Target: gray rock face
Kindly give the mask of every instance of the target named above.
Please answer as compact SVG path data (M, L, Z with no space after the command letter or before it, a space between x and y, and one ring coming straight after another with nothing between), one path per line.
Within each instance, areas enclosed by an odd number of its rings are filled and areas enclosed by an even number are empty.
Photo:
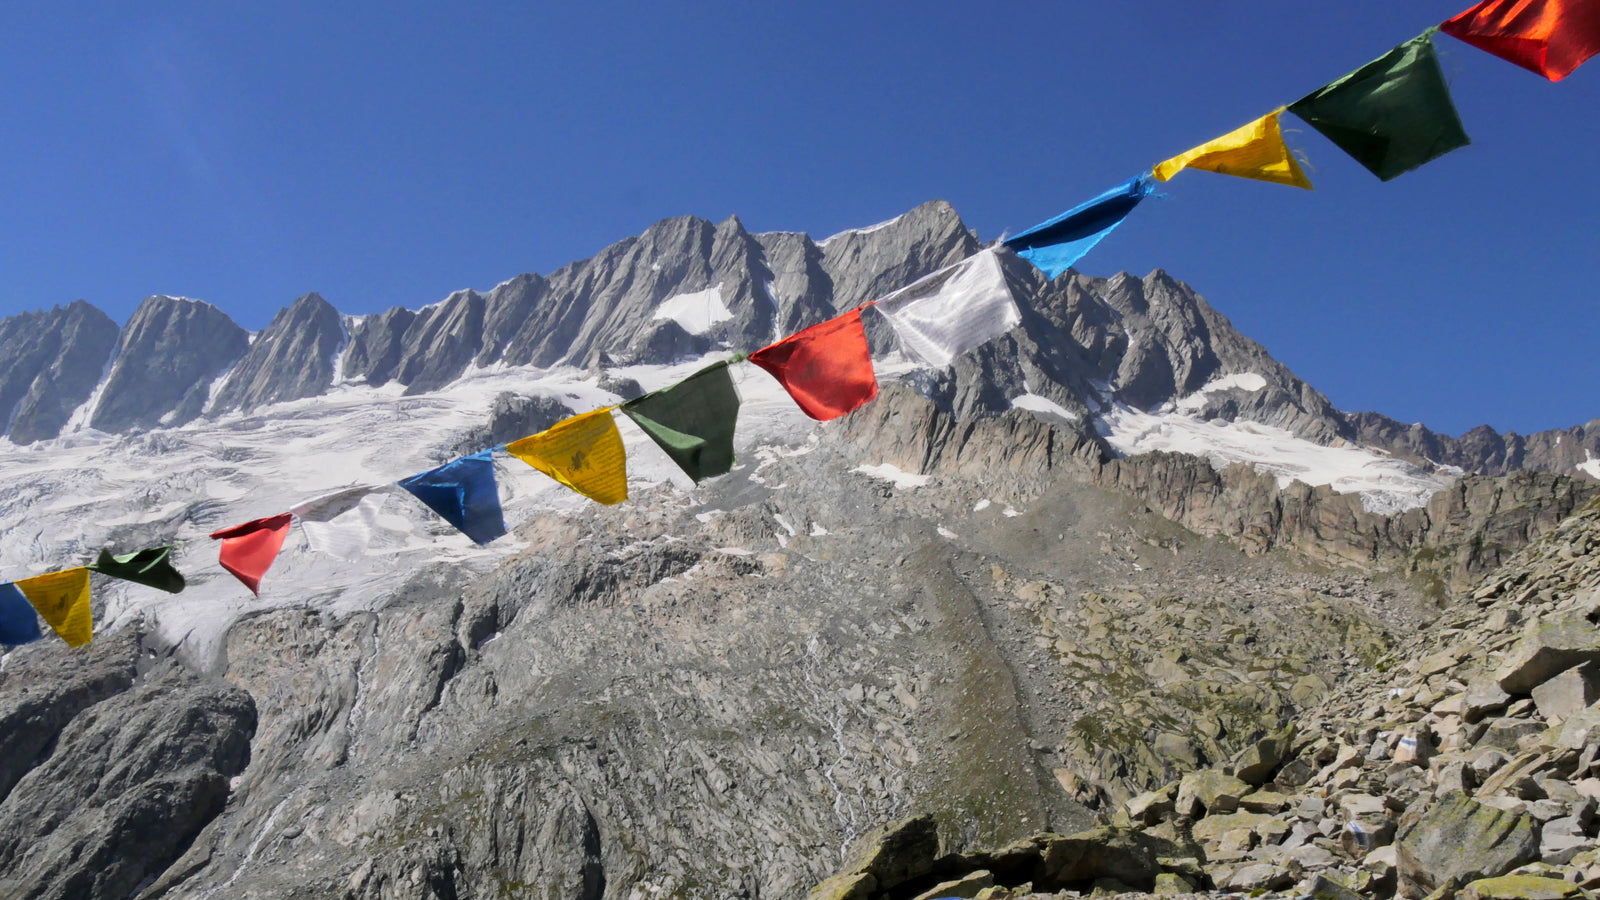
M0 320L0 414L6 416L0 427L16 443L23 444L56 436L73 411L89 398L117 341L118 330L114 322L102 312L81 300L38 313L26 313Z
M277 314L267 328L259 334L226 380L213 395L210 410L221 411L238 408L247 412L261 405L316 396L326 392L332 383L336 356L345 340L340 314L318 294L312 293L300 298Z
M1459 467L1468 472L1492 475L1504 474L1519 469L1531 469L1592 478L1576 467L1600 455L1600 418L1579 426L1540 432L1525 436L1514 432L1500 433L1485 424L1456 437L1440 434L1420 424L1405 424L1375 412L1345 413L1349 436L1355 440L1383 448L1400 457L1419 462L1427 461Z
M408 329L418 316L416 312L395 306L381 314L347 321L346 328L350 335L350 342L344 357L344 375L351 380L361 380L373 387L381 386L393 380L405 348L404 339Z
M1538 827L1530 817L1483 805L1461 793L1450 793L1443 797L1410 825L1402 828L1397 841L1402 890L1412 897L1422 897L1453 879L1462 884L1482 878L1498 876L1538 857Z
M0 802L0 889L10 898L56 898L125 897L156 879L228 802L230 778L245 769L256 724L255 706L245 692L213 682L203 682L170 662L154 668L136 684L130 681L137 644L117 639L95 654L75 684L55 687L38 700L64 702L52 715L70 720L53 739L48 751L7 756L8 768L24 762L28 767ZM28 722L7 723L27 730Z
M121 333L115 360L89 424L102 431L115 432L181 425L196 418L203 412L212 382L243 356L249 347L248 334L217 308L202 302L154 295L141 304Z

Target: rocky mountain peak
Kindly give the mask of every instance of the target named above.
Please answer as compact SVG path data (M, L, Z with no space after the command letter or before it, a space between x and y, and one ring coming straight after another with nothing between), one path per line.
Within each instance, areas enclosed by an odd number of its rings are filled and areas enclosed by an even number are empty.
M81 299L64 307L56 306L48 311L26 313L0 321L0 417L0 427L15 443L22 444L54 436L66 424L74 409L89 399L117 342L118 328L108 316Z
M122 331L115 359L89 423L95 429L113 432L181 425L199 416L205 407L212 382L245 354L249 347L248 333L210 303L156 294L143 301Z
M262 405L320 395L331 387L337 354L345 342L344 329L339 312L318 294L310 293L299 298L276 315L266 329L257 335L246 353L212 397L208 412L219 412L237 408L247 412Z

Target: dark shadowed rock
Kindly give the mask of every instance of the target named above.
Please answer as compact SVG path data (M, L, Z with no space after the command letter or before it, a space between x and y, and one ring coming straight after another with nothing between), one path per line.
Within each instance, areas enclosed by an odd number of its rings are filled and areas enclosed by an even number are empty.
M351 339L344 357L344 376L351 380L365 380L369 386L379 387L393 379L398 368L405 345L404 339L408 329L417 317L417 312L394 306L380 315L351 318L346 326Z
M312 293L300 298L277 314L267 328L256 337L249 349L214 395L211 408L219 411L237 408L248 411L262 405L320 395L332 385L336 355L345 339L340 313L318 294Z
M249 347L248 334L218 309L204 302L155 295L142 302L122 331L114 364L89 424L96 429L112 432L181 425L199 416L203 411L212 382L243 356Z
M98 383L117 340L118 328L107 315L80 299L66 306L39 312L25 313L0 320L0 415L6 416L0 426L19 445L56 436L75 409L87 400Z

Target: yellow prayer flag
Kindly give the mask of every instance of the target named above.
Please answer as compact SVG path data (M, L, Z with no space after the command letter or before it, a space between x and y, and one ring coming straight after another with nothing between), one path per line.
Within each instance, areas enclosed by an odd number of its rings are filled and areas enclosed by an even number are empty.
M609 407L564 420L544 431L506 445L507 452L572 489L602 504L611 505L628 499L624 448Z
M70 647L78 647L89 643L92 636L89 571L85 566L72 569L44 574L15 582L16 586L45 620Z
M1183 168L1196 168L1229 175L1312 189L1312 185L1283 141L1278 120L1280 109L1253 122L1157 165L1152 172L1156 180L1167 181Z

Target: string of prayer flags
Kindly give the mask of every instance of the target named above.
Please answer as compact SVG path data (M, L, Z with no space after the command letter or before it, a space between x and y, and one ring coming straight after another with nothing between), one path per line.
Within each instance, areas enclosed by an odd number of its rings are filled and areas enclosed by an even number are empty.
M187 586L184 577L171 565L170 557L174 546L169 545L139 551L129 554L113 554L102 548L96 561L90 565L89 569L111 577L144 585L171 593L181 592Z
M487 544L506 533L490 450L484 450L403 480L398 484L479 545Z
M371 540L379 511L388 498L389 485L362 485L343 489L308 500L291 509L311 550L327 554L346 561L355 561L364 554Z
M1325 86L1288 106L1288 110L1300 117L1385 182L1470 142L1453 105L1433 44L1431 31L1395 47L1389 53Z
M573 490L602 504L610 505L625 501L628 496L624 446L609 408L603 408L563 420L550 428L506 445L507 452Z
M878 388L859 307L845 314L812 326L750 354L748 359L775 377L805 413L817 421L826 421L845 415L877 396Z
M1485 0L1440 24L1440 30L1477 48L1539 74L1553 82L1561 80L1600 50L1600 0Z
M1186 167L1228 175L1311 189L1312 185L1285 143L1281 133L1279 117L1283 110L1279 109L1231 132L1165 161L1153 168L1154 179L1164 182Z
M38 617L35 610L15 584L8 583L0 586L0 645L14 646L30 643L41 638L42 633L38 625Z
M1024 231L1006 240L1005 245L1022 257L1027 259L1052 279L1066 271L1118 226L1152 190L1148 177L1141 174L1058 216Z
M636 424L695 482L729 472L734 464L734 434L740 399L729 370L732 359L703 368L683 381L644 395L622 405L621 410Z
M92 637L89 570L84 566L71 569L49 573L18 581L13 583L39 614L68 645L75 648L89 643Z
M260 581L275 560L287 535L292 519L290 512L254 520L214 532L209 537L220 541L219 562L254 594L259 595Z
M888 320L898 336L904 351L936 369L949 365L954 358L1001 335L1020 323L1021 315L1001 267L997 251L989 248L879 300L872 306Z

